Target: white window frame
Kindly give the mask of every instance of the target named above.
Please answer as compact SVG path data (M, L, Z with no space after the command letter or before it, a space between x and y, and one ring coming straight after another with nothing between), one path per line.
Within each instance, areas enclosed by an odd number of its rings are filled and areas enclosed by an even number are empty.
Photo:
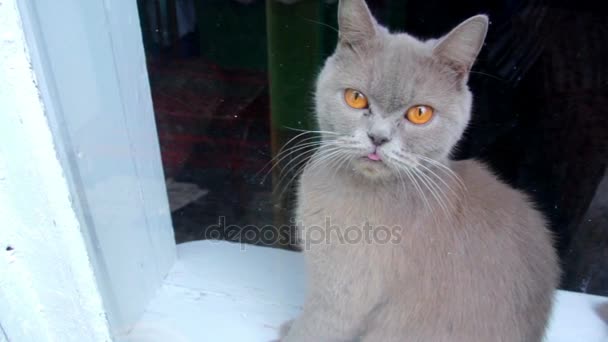
M141 316L174 262L176 252L154 118L136 1L120 0L0 0L0 56L4 65L0 66L0 112L0 215L2 222L0 241L3 253L0 286L0 306L11 310L0 310L0 340L21 341L108 340L129 330ZM57 268L65 272L53 275Z

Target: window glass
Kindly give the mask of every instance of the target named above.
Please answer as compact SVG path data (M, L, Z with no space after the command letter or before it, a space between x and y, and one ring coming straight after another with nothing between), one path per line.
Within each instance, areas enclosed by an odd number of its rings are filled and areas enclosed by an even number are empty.
M314 149L314 144L291 154L282 154L272 163L283 146L302 131L316 129L312 98L315 78L325 58L332 53L337 41L336 1L188 0L139 0L139 9L161 151L177 242L214 238L292 249L293 188L304 160ZM472 122L455 153L455 159L476 158L485 162L503 180L527 193L551 224L564 272L562 288L608 296L608 69L608 14L598 1L435 1L367 0L377 20L392 30L405 31L421 38L439 37L472 14L487 13L492 23L484 46L468 82L474 94ZM279 233L268 225L285 228Z

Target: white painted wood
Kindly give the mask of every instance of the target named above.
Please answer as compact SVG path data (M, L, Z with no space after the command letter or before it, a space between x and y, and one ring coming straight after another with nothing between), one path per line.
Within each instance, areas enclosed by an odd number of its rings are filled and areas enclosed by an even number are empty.
M187 342L210 341L269 341L277 338L277 330L282 322L297 316L304 298L304 285L305 279L303 258L300 253L254 246L243 246L226 242L198 241L178 245L178 260L165 281L163 287L133 331L122 339L131 342L159 342L164 341ZM608 326L600 318L595 308L600 305L608 305L608 298L561 291L556 291L556 302L547 336L546 342L608 342Z
M199 241L178 245L178 259L164 283L163 287L131 334L125 337L124 341L135 342L173 341L178 342L218 341L268 341L276 339L276 332L282 321L297 315L304 297L304 267L301 254L277 249L248 246L244 249L239 245L226 242Z
M55 149L51 132L45 113L45 106L39 96L16 0L0 0L0 328L0 341L110 341L109 329L93 269L80 224L70 198L70 190Z
M601 318L599 308L608 305L608 298L565 291L557 291L555 299L555 306L553 311L549 328L547 332L547 342L608 342L608 322Z
M0 325L0 342L8 342L8 338L1 324Z
M70 187L74 207L83 229L112 331L116 333L128 331L139 318L175 259L175 247L164 183L157 136L153 115L138 17L135 1L109 0L18 0L24 18L27 38L32 50L32 63L37 77L60 160Z

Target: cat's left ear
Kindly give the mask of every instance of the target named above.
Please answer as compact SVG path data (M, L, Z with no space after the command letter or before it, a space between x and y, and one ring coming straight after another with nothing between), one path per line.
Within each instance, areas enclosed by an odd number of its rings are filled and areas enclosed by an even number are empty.
M477 56L483 45L489 25L488 17L485 15L478 15L468 19L459 25L438 41L433 49L433 54L460 74L464 76L469 72L474 63Z
M350 45L357 45L373 39L376 33L376 22L371 13L364 0L340 0L338 8L339 40L342 43Z

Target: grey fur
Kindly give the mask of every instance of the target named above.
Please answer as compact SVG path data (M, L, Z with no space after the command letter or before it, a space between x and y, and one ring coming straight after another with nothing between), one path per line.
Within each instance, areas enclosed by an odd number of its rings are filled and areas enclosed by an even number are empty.
M363 0L342 0L339 7L340 41L335 54L328 59L318 79L316 94L316 111L324 143L305 168L299 183L297 215L307 266L309 290L302 314L294 322L285 325L283 341L296 341L541 341L559 277L559 268L545 220L524 195L501 182L478 161L453 162L448 157L463 133L471 116L471 94L467 86L468 73L483 43L488 25L487 16L473 16L439 40L420 41L406 34L391 34L372 18ZM334 238L328 244L311 241L311 227L324 227L327 217L340 235L349 227L398 227L392 233L399 238L388 243L361 240L349 244ZM404 119L404 113L411 105L431 105L436 114L428 124L417 126ZM356 110L346 105L342 95L347 87L357 89L369 97L370 109ZM364 158L375 149L367 134L388 139L378 150L383 162L374 162Z

